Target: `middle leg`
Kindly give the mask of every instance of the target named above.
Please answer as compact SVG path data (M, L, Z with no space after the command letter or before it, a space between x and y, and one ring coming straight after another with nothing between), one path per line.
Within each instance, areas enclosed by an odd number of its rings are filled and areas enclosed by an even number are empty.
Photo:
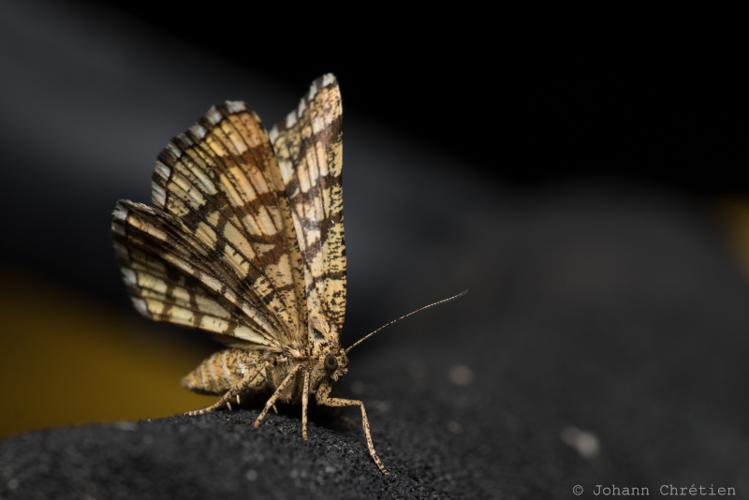
M310 374L309 370L305 370L304 375L302 393L302 437L305 442L308 438L307 427L307 414L309 395Z
M253 426L258 429L268 412L274 405L281 393L293 379L301 367L301 365L295 365L289 372L276 389L275 391L267 401L263 409L254 422Z

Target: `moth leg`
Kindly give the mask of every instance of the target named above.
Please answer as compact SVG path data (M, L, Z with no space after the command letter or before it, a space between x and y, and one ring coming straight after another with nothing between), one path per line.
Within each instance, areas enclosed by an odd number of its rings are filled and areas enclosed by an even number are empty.
M235 395L234 390L230 389L217 401L213 404L209 406L196 410L189 411L185 412L185 415L192 416L200 415L212 412L220 409L226 405L230 411L231 410L230 401Z
M307 441L308 437L307 428L308 419L307 414L309 395L310 373L307 369L304 372L304 376L302 392L302 426L301 431L303 440Z
M192 416L204 414L218 410L225 406L232 411L231 402L232 399L236 399L237 404L240 405L240 396L246 389L252 385L260 374L259 370L256 372L248 375L237 385L233 387L223 394L220 399L210 406L200 409L186 412L185 415Z
M274 405L276 401L279 397L282 391L292 380L301 367L301 365L295 365L279 385L275 391L267 401L263 409L254 422L254 427L258 429L268 412Z
M364 432L367 445L370 454L373 460L383 474L388 475L389 473L378 456L375 450L370 432L370 428L364 404L361 400L346 399L342 398L329 397L330 388L326 387L318 392L317 403L323 406L334 407L342 407L359 406L362 419L362 427Z

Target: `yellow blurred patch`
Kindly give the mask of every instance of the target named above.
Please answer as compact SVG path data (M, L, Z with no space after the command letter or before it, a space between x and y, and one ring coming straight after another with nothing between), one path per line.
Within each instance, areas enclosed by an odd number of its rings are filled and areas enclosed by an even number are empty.
M739 260L745 273L749 278L749 200L745 199L727 199L719 203L719 212L721 220L728 229L729 237L729 246Z
M138 320L137 313L127 316L109 310L94 300L84 298L68 291L33 282L24 277L2 272L0 276L0 316L3 326L0 332L0 393L2 397L2 410L0 414L0 436L54 426L98 422L107 422L167 416L208 405L215 399L188 392L180 386L180 379L209 354L209 350Z

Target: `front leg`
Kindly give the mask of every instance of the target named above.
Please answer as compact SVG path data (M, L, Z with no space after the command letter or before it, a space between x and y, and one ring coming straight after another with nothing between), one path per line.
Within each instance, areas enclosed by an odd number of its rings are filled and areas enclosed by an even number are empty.
M330 386L324 385L319 388L317 394L317 403L322 406L335 407L342 407L359 406L362 419L362 425L369 452L373 460L383 474L388 475L389 473L378 456L375 450L370 432L370 428L364 404L361 400L348 399L331 397L329 395L331 389Z

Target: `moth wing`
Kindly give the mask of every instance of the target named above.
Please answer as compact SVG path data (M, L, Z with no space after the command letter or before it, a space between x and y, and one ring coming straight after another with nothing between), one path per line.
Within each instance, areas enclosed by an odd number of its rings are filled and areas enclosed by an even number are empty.
M306 346L306 309L302 260L283 183L267 132L256 115L241 102L228 101L222 105L213 107L193 126L173 138L159 155L152 181L152 200L155 206L151 214L141 205L132 203L121 206L138 214L133 220L146 219L150 225L171 235L168 255L173 258L187 251L182 261L194 267L208 267L201 276L218 279L222 288L207 287L213 294L226 291L242 305L251 304L250 311L258 317L249 317L248 323L262 316L272 328L264 329L266 335L273 336L277 345L304 350ZM153 249L163 260L163 240L152 241ZM131 241L125 237L121 242L126 247Z
M327 74L313 82L308 93L300 102L298 108L272 129L270 135L291 209L296 236L302 257L310 331L309 335L314 335L316 331L328 339L337 341L345 320L346 296L346 265L343 218L342 177L342 106L338 83L332 74Z
M180 229L180 223L159 209L128 201L119 201L115 209L112 225L115 252L120 265L123 278L136 310L150 319L198 328L221 336L225 339L262 349L280 350L276 332L278 327L273 318L268 316L257 296L239 296L223 277L224 271L217 265L210 266L204 258L207 248L198 240Z

